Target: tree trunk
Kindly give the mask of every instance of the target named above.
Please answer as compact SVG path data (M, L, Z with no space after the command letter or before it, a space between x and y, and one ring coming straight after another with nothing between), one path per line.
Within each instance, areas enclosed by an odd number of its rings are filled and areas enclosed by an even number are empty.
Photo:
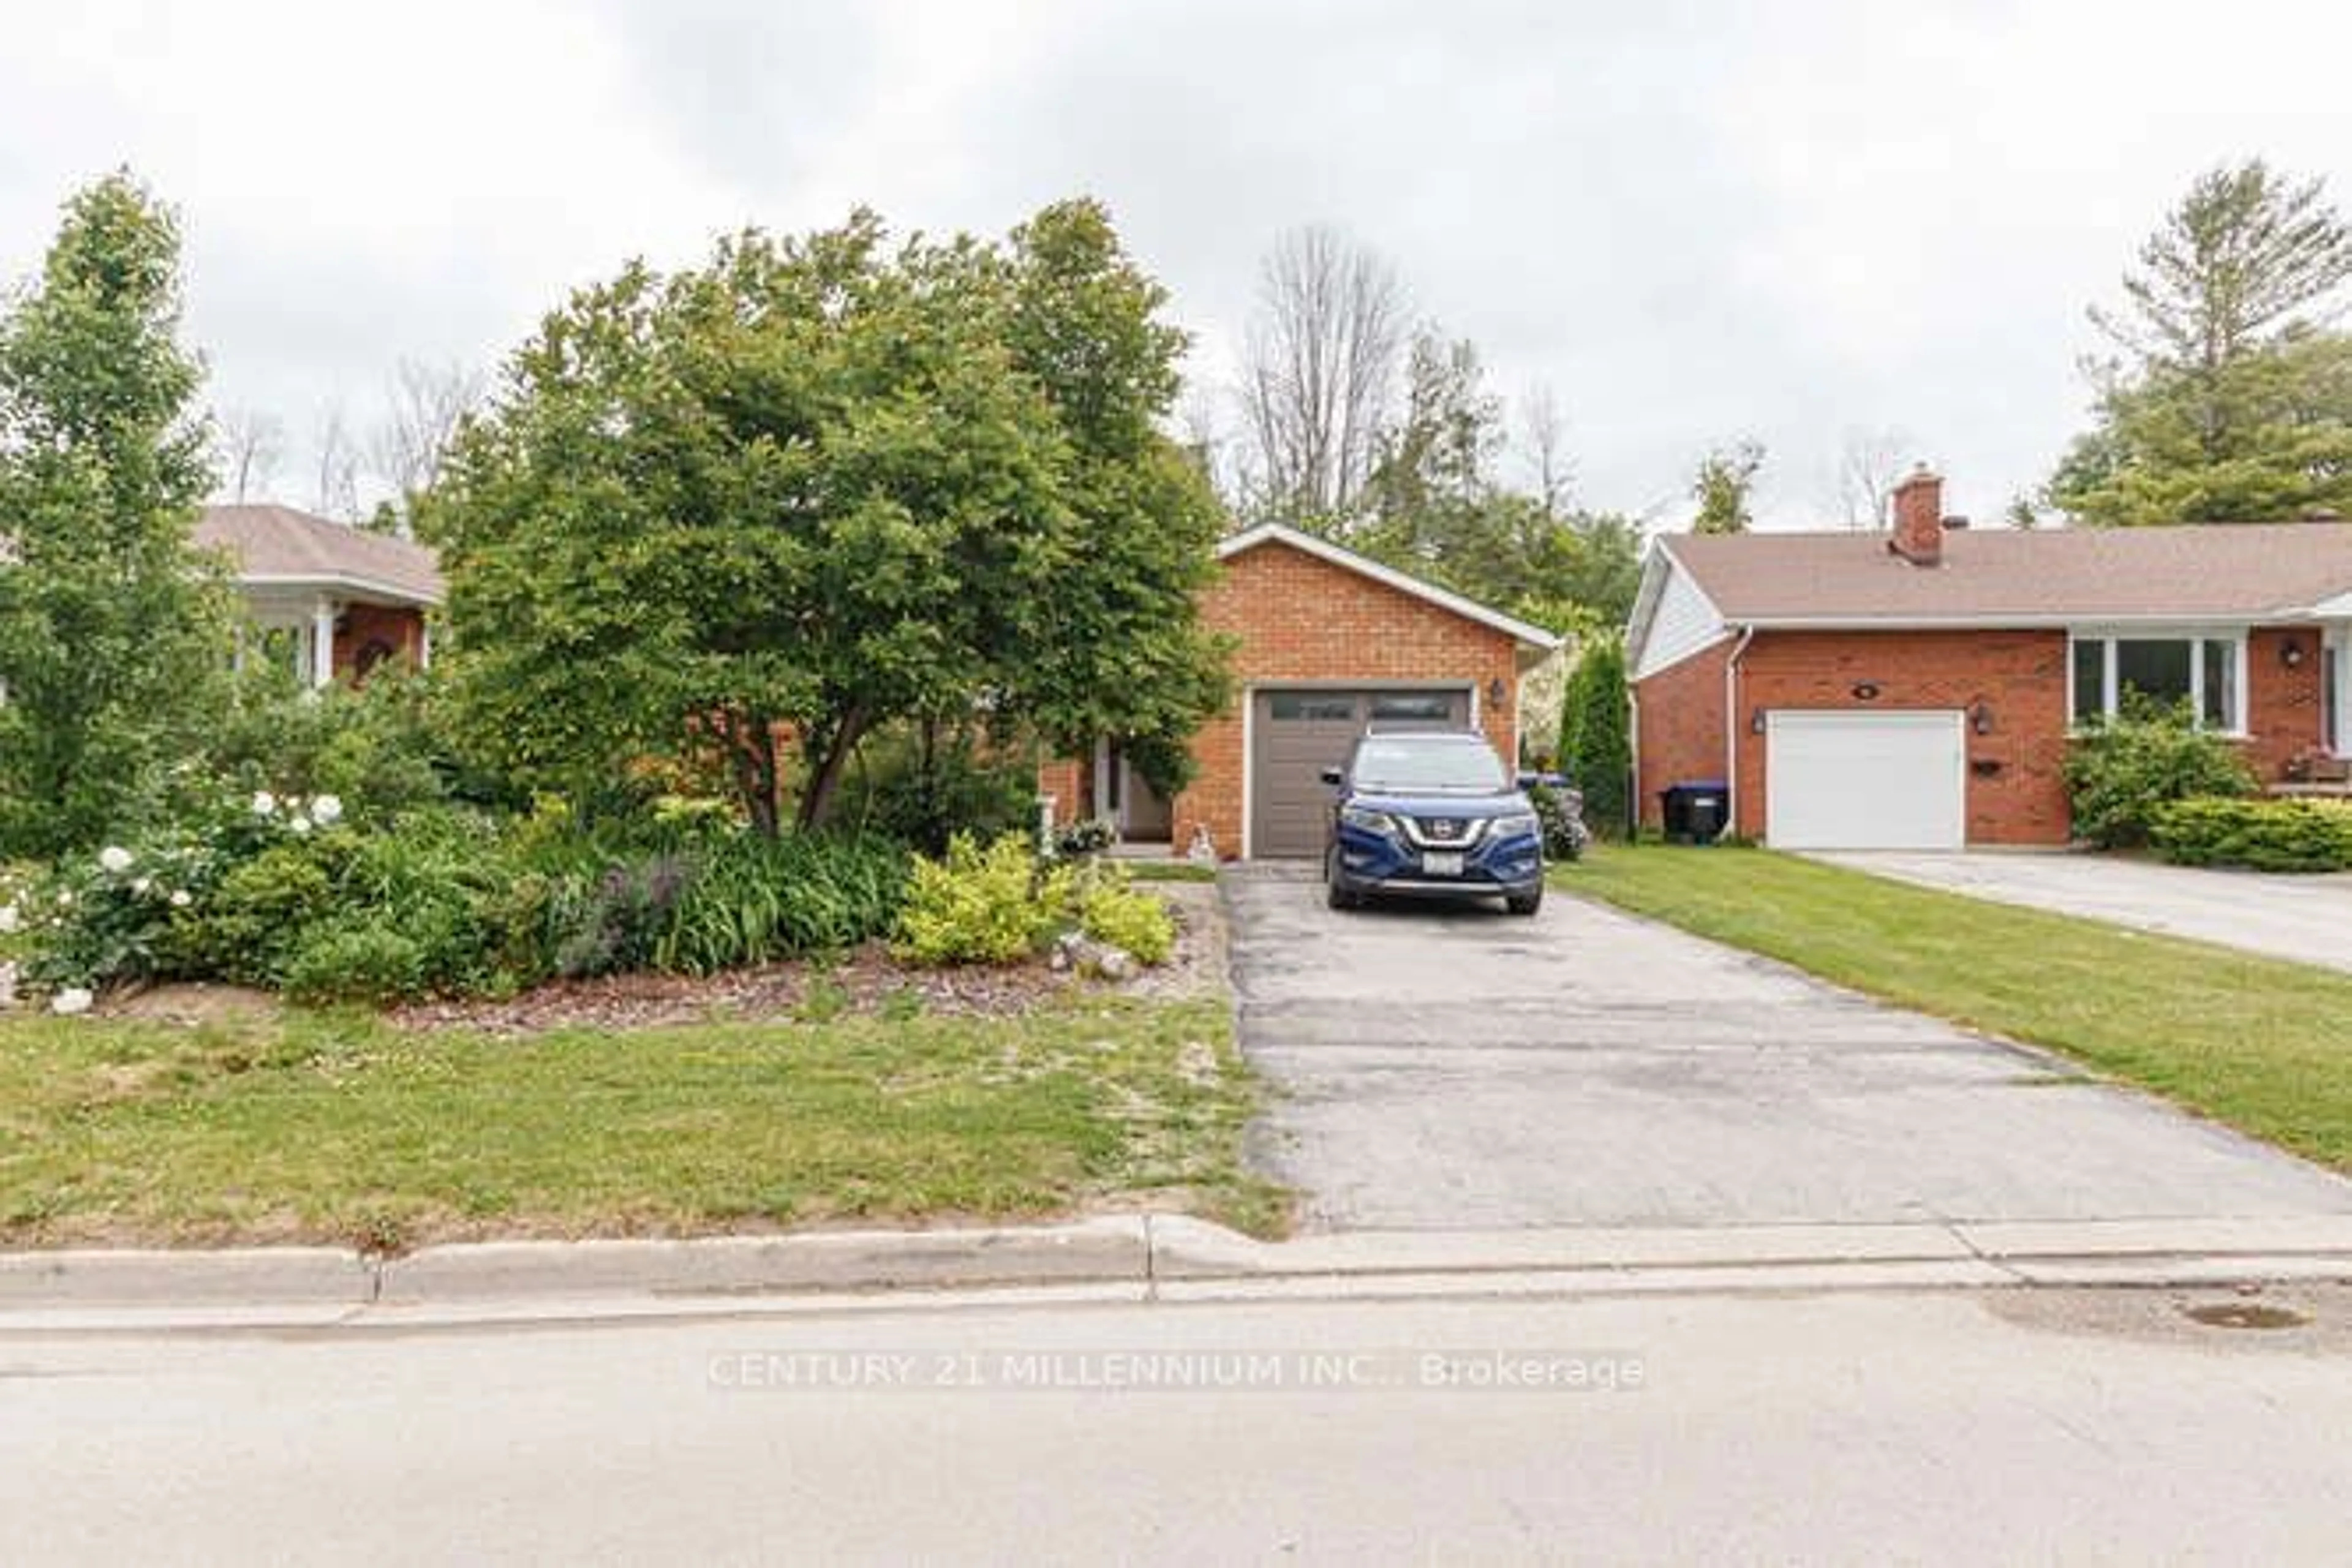
M800 804L796 823L804 830L822 826L829 818L845 765L871 721L862 706L854 704L845 710L820 753L813 756L809 780Z

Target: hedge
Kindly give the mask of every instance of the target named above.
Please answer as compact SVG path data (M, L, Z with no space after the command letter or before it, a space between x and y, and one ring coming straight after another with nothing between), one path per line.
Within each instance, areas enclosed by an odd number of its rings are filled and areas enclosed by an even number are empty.
M2306 799L2192 798L2159 806L2151 816L2151 843L2167 860L2181 865L2239 867L2273 872L2325 872L2352 869L2352 804Z

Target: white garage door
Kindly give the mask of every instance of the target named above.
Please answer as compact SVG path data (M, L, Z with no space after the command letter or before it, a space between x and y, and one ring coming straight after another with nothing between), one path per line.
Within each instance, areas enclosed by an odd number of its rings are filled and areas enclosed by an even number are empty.
M1958 849L1965 843L1965 766L1964 714L1957 711L1851 712L1773 711L1768 715L1766 837L1769 845L1787 849L1874 848Z

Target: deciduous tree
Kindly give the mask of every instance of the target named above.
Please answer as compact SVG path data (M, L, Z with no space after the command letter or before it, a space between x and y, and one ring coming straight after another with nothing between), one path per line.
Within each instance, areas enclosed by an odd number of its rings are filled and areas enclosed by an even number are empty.
M1691 495L1699 504L1691 529L1697 533L1733 533L1746 531L1752 521L1750 510L1754 481L1766 456L1762 444L1753 439L1744 439L1712 450L1701 460L1692 484Z
M462 437L419 525L444 546L453 636L446 667L492 759L521 784L593 788L633 755L682 754L720 740L744 807L771 831L788 767L781 737L798 737L801 822L824 822L859 739L892 721L985 714L1002 732L1025 726L1061 744L1109 733L1162 756L1223 698L1220 650L1196 621L1218 513L1200 472L1154 426L1174 399L1182 336L1160 318L1163 294L1126 258L1099 208L1075 202L1045 210L1001 247L966 238L893 244L873 214L802 238L734 236L704 268L664 279L640 265L573 298L514 359L504 387Z
M1250 326L1242 392L1251 451L1252 509L1280 521L1328 531L1343 526L1378 458L1378 444L1389 423L1409 329L1405 291L1392 268L1376 254L1327 227L1307 227L1282 236L1261 266L1257 312Z
M126 172L106 177L72 197L38 281L0 321L0 854L51 854L90 844L142 807L209 716L226 675L230 626L221 571L190 546L196 508L212 485L205 425L194 410L201 366L178 342L180 238L175 216Z

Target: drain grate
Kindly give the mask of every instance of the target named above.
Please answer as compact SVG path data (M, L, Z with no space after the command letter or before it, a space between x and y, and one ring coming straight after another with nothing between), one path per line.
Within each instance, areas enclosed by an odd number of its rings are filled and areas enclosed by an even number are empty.
M2303 1326L2311 1321L2303 1314L2284 1307L2261 1303L2229 1302L2185 1307L2181 1310L2191 1320L2206 1326L2231 1329L2275 1331Z

